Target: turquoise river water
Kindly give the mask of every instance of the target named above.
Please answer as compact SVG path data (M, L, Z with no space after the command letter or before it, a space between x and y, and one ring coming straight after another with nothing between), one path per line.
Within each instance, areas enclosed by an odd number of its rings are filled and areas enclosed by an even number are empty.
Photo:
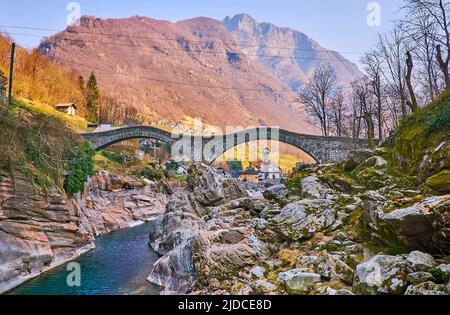
M29 281L7 293L14 295L125 295L129 294L146 295L154 295L159 294L161 288L146 281L153 265L159 257L148 245L148 223L139 226L120 231L104 236L98 237L96 243L96 249L84 255L75 261L80 264L81 276L81 287L69 287L66 280L72 270L67 271L67 264L57 268Z

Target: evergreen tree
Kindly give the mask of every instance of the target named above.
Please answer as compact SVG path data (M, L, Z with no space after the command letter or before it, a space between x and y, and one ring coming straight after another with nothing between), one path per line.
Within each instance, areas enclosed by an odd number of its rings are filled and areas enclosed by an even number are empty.
M87 120L93 123L98 123L98 116L100 104L100 95L97 84L97 80L94 73L92 73L87 83L85 90L85 98L87 113Z

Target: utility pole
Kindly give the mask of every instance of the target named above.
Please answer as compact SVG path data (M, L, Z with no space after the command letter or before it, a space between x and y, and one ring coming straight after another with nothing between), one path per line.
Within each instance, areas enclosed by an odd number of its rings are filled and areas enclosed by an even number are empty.
M14 64L15 50L16 44L14 43L13 42L11 47L10 66L9 78L8 93L8 104L11 105L12 105L12 92L13 80Z

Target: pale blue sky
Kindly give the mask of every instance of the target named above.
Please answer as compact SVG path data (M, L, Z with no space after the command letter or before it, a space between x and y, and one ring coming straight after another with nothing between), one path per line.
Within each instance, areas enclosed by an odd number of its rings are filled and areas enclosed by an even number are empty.
M381 27L369 27L367 23L367 5L373 1L367 0L94 0L79 0L82 15L94 15L100 17L127 17L135 15L148 16L154 18L175 21L198 16L206 16L222 20L227 14L231 16L238 13L248 13L260 22L264 21L273 23L279 26L286 26L303 32L314 38L324 47L338 51L359 53L368 50L373 44L379 32L385 32L390 30L401 0L376 0L381 6ZM70 0L14 0L2 6L0 13L0 25L25 26L30 27L63 30L66 26L66 18L69 12L65 9ZM11 35L18 43L28 48L36 47L41 39L20 35ZM52 34L50 32L0 28L9 32L39 36ZM343 54L356 63L360 57L356 54Z

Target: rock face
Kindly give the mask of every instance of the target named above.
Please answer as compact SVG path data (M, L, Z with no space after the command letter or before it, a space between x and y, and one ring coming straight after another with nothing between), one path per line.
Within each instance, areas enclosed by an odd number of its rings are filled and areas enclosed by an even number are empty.
M166 196L153 190L150 186L139 185L129 178L118 176L105 172L101 172L88 182L84 196L78 196L72 200L56 189L51 189L46 195L38 188L33 186L28 178L20 174L15 174L14 180L10 174L0 173L0 293L10 289L41 273L73 259L94 248L95 236L100 235L131 226L154 218L164 210Z
M436 196L425 199L425 200L410 207L396 210L390 213L382 215L378 223L379 227L388 237L396 239L402 244L412 250L421 250L432 253L437 253L441 252L450 253L450 245L448 241L450 238L450 194L443 196Z
M249 225L251 218L251 211L263 210L257 201L247 196L243 187L238 181L227 179L217 173L211 168L205 165L198 164L192 166L189 171L188 184L188 190L180 190L170 197L164 214L152 223L149 242L152 248L164 256L156 262L148 279L165 287L166 292L174 291L183 293L190 292L193 288L194 280L198 286L220 286L220 282L232 279L243 270L251 267L258 258L264 254L264 245L253 236Z
M121 176L114 175L108 172L101 171L90 179L87 184L83 195L78 194L75 198L75 202L80 218L81 224L87 229L89 233L97 236L110 233L110 232L129 227L155 218L164 212L167 201L166 194L158 192L156 186L150 184L145 186L129 178Z
M80 229L80 221L76 210L68 198L54 188L46 195L34 187L27 178L20 174L16 174L14 180L9 174L1 173L0 178L0 293L10 289L39 274L62 263L75 258L84 252L93 248L94 238Z
M313 175L314 176L309 176L301 180L301 185L302 189L301 194L303 198L314 198L316 199L325 198L326 196L330 191L330 189L325 188L319 181L317 177Z

